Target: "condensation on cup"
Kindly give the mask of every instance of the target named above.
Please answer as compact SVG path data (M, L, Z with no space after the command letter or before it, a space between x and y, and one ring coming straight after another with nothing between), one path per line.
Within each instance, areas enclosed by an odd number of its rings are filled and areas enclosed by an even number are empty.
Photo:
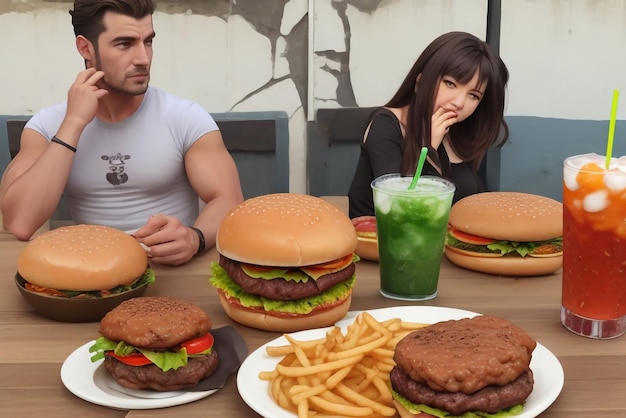
M583 336L601 339L618 337L626 332L626 157L612 158L607 170L605 157L595 154L585 154L567 158L564 163L563 198L563 268L561 322L570 331Z

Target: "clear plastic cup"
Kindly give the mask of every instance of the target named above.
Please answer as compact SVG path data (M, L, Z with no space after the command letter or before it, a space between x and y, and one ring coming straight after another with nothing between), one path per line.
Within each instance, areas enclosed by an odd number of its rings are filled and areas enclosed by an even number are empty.
M442 178L431 176L421 176L414 190L408 190L412 177L403 177L398 174L388 174L375 179L371 184L373 191L378 239L381 294L389 298L403 300L426 300L436 297L440 267L442 258L449 214L455 187L452 183Z
M569 157L564 162L563 201L563 265L561 323L571 331L582 336L601 339L618 337L626 332L626 162L625 158L612 160L609 169L605 169L605 157L593 153Z

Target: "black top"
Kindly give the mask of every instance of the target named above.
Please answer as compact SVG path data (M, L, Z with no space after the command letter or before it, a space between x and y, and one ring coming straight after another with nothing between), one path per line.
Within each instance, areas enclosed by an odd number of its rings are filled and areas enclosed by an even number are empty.
M374 209L371 182L381 175L401 172L404 141L399 121L393 113L386 109L377 109L374 114L366 140L361 146L361 151L355 174L349 192L349 214L350 218L367 215L374 215ZM450 179L456 186L453 203L466 196L484 191L482 183L478 177L471 169L467 162L450 164ZM439 172L426 160L421 174L440 176ZM442 145L438 152L447 161L444 148Z

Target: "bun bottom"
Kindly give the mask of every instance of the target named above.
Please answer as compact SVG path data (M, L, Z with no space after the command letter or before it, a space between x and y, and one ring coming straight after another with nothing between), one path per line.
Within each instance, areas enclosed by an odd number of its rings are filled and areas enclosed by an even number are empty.
M523 257L515 256L491 257L478 257L471 255L467 255L467 252L462 253L457 250L446 247L445 252L446 257L454 264L467 269L495 275L510 276L538 276L551 274L559 270L562 266L563 259L562 255L553 257Z
M378 242L376 238L368 238L357 236L357 246L355 251L357 255L361 258L372 261L379 261Z
M220 303L228 316L235 321L243 325L262 330L276 332L292 332L309 329L331 326L344 317L350 309L352 292L351 291L347 298L329 307L316 310L309 314L280 317L258 311L249 310L235 304L231 303L222 291L218 291Z

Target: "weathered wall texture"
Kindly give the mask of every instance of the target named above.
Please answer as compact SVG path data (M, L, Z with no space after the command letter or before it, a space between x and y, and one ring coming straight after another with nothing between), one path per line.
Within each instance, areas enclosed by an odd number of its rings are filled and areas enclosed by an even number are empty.
M376 106L388 100L422 49L435 37L450 30L464 30L486 39L488 0L160 0L154 19L156 34L152 83L173 93L199 102L210 112L284 110L290 115L290 187L293 192L306 192L306 141L307 121L315 120L315 111L320 108ZM626 0L501 0L502 8L500 51L511 72L507 112L512 128L512 142L501 151L501 173L495 188L531 191L558 197L560 190L560 173L563 156L583 150L601 152L606 133L605 123L613 89L626 90L626 80L621 73L624 62ZM32 114L42 107L63 99L82 62L75 50L68 11L72 2L47 0L0 0L0 114ZM618 123L615 153L625 154L623 127ZM0 151L0 169L7 163L9 157ZM617 112L621 120L626 113L626 105Z

